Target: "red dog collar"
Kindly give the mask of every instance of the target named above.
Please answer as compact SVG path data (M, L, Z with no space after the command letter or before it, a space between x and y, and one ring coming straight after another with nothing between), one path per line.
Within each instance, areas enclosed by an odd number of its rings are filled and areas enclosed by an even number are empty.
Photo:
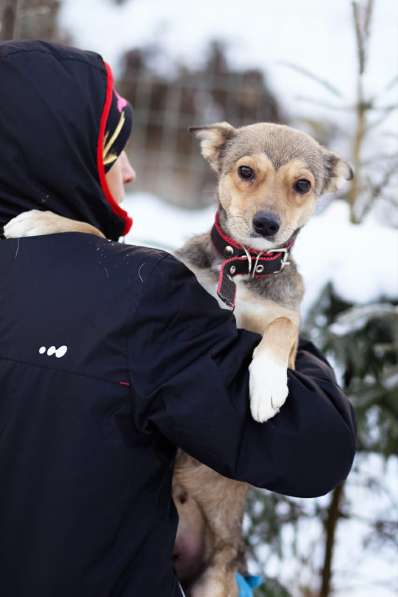
M220 271L217 289L217 293L221 300L231 308L235 308L236 285L233 278L238 275L249 275L253 278L260 278L271 275L280 273L288 263L290 252L299 231L298 229L285 244L278 248L267 251L258 250L250 247L246 247L230 237L222 230L219 219L219 213L217 212L215 218L215 222L211 231L211 239L218 253L224 257Z

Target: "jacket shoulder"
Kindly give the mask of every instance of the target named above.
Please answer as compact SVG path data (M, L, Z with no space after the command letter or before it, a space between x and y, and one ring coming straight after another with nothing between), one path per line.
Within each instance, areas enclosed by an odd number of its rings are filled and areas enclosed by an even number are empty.
M96 263L106 267L107 274L117 285L134 292L139 291L147 291L161 293L161 288L180 281L182 268L185 273L190 274L189 270L175 257L166 251L149 247L118 243L92 236L89 242L91 246L88 250L88 261Z
M164 261L172 269L180 263L173 255L163 250L143 246L126 244L115 242L105 241L106 251L111 259L121 262L126 270L138 275L141 282L144 282L146 277L150 272Z

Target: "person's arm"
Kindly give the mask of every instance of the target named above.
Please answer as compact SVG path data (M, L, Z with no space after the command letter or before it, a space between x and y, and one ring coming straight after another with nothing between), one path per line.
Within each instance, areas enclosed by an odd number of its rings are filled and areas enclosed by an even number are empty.
M333 371L310 343L299 348L296 371L289 370L289 395L279 414L263 424L256 423L251 417L249 407L249 365L260 336L237 329L231 313L218 307L217 303L199 284L186 267L170 256L165 256L148 272L146 266L141 274L143 282L129 341L129 364L131 372L137 426L148 431L154 426L172 443L223 475L287 495L309 497L325 494L346 478L352 465L355 447L355 424L351 405L336 383Z

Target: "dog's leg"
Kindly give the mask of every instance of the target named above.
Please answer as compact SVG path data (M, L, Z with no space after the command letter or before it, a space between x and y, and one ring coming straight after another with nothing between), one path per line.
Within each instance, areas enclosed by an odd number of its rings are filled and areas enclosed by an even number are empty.
M289 365L293 369L298 345L299 313L295 309L282 306L273 301L256 296L250 291L244 287L239 289L239 299L235 313L238 327L262 334L262 340L255 350L250 368L250 401L252 416L257 422L264 422L276 414L285 401L288 394L287 379L287 369Z
M183 488L190 500L194 500L202 512L205 522L205 534L202 567L203 571L188 588L187 595L191 597L234 597L237 593L237 587L234 573L242 567L243 559L243 542L241 534L241 526L248 486L224 477L185 454L179 452L174 473L174 487ZM179 505L176 499L177 508L181 519L185 515L184 506ZM184 521L180 519L180 527L184 527Z
M49 211L31 210L20 214L8 222L4 227L4 236L7 238L16 238L45 235L66 232L79 232L96 235L104 238L103 233L93 226L87 223L66 218Z
M295 368L296 359L298 347L298 343L299 339L298 336L298 332L297 335L293 345L290 351L289 357L289 361L288 366L289 368L294 370Z
M250 368L250 405L253 418L259 422L264 422L274 416L284 403L288 395L287 374L288 365L294 363L298 337L298 327L296 322L284 316L275 319L267 326L262 340L255 350Z
M234 554L228 554L224 551L220 555L221 557L219 563L216 557L211 566L209 566L200 578L194 585L189 592L189 597L238 597L238 588L235 576L235 571L230 569L226 568L224 560L229 555L230 557Z

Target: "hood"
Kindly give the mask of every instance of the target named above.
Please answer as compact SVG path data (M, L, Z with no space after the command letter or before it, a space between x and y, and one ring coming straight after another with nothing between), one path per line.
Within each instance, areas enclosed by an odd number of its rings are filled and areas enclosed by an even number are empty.
M98 54L38 41L0 43L0 226L4 226L12 218L22 212L31 209L50 210L67 217L88 222L101 230L108 239L116 240L130 230L133 221L114 199L107 185L103 161L103 147L105 131L113 96L113 79L111 69Z

